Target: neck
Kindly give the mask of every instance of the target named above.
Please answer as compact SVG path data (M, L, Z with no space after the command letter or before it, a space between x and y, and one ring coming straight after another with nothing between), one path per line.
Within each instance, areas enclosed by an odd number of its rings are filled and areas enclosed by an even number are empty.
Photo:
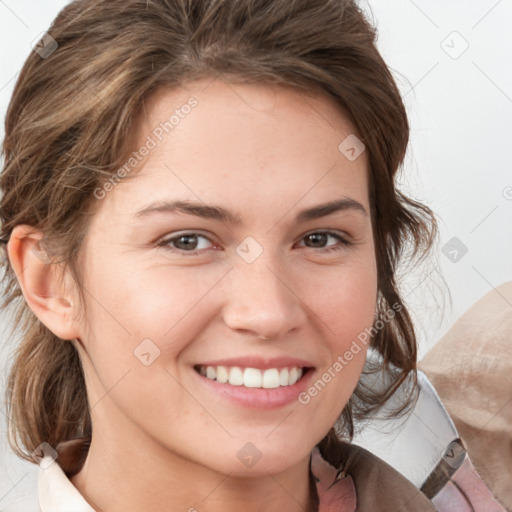
M254 512L264 510L270 512L313 512L316 490L313 482L310 478L310 461L308 457L295 466L277 474L267 473L252 477L222 474L183 458L176 454L168 452L159 445L144 444L143 448L133 436L129 447L119 446L113 440L94 436L83 468L69 479L97 512L137 512L141 510L148 512L158 512L171 509L192 512L228 512L235 511Z

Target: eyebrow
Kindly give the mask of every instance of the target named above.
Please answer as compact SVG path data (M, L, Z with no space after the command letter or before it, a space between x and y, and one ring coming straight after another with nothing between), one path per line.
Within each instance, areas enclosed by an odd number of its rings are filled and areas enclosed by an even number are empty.
M242 220L240 215L222 207L186 200L177 200L172 202L166 201L159 201L151 203L135 213L135 217L144 217L156 213L182 213L194 215L203 218L216 220L234 225L242 225ZM295 222L300 223L324 217L340 211L353 211L368 216L368 212L361 203L351 198L341 198L300 211L295 218Z

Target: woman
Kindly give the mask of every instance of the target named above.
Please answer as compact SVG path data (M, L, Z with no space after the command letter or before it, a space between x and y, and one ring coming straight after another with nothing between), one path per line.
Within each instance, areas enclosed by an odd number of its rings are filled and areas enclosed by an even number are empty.
M106 0L72 2L59 15L21 71L7 115L1 202L2 238L7 242L6 305L16 306L23 335L8 381L11 446L20 457L37 462L49 473L40 486L40 510L95 510L99 511L236 510L436 510L433 504L400 474L373 455L350 444L354 418L364 418L381 406L416 367L416 341L413 325L395 284L395 270L404 249L421 258L431 245L437 230L432 211L397 192L393 181L407 151L407 115L393 78L374 45L375 32L353 1L165 1ZM381 394L359 383L369 345L382 355L379 367L364 371L398 368L391 386ZM415 400L413 388L396 415ZM71 502L58 501L64 490Z

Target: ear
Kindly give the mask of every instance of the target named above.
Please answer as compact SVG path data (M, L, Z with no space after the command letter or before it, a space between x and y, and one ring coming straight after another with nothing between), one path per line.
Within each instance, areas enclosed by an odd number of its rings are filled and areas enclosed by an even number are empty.
M76 290L76 285L62 264L52 262L49 256L40 243L44 236L43 232L27 225L18 225L13 230L10 236L7 248L10 263L16 275L24 297L29 307L44 325L57 336L63 339L69 340L79 337L79 332L75 317L76 309L78 305Z

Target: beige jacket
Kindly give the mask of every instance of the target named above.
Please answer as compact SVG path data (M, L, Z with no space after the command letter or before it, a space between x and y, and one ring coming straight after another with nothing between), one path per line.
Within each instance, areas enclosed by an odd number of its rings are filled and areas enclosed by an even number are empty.
M438 393L445 407L450 415L476 469L487 486L508 511L512 511L512 282L508 282L492 290L465 312L419 364L419 368L426 374Z

